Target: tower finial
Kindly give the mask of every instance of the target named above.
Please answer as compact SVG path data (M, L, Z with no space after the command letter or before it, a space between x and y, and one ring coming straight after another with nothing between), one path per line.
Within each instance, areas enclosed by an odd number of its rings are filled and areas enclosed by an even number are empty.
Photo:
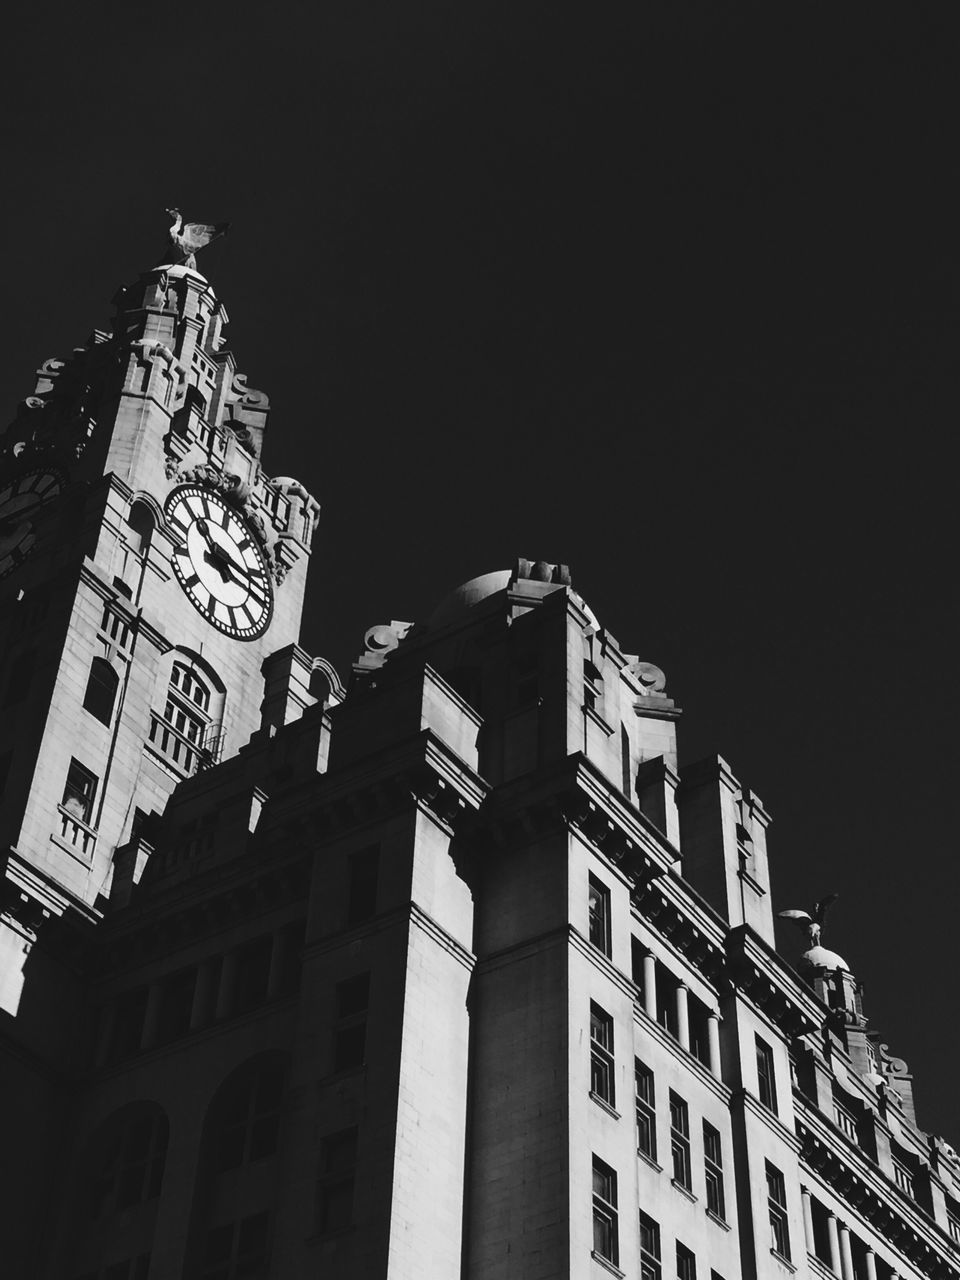
M168 233L168 245L158 266L181 265L196 271L195 253L229 230L230 222L215 224L185 223L179 209L170 208L165 211L173 220Z

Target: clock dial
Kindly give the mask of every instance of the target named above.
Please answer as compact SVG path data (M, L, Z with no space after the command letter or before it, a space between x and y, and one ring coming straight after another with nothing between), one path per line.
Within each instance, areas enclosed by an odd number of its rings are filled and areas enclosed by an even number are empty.
M19 567L37 540L32 520L40 508L60 493L63 481L59 473L46 469L27 472L0 487L0 578Z
M167 516L173 530L181 541L172 558L173 569L180 584L194 605L209 623L225 634L241 639L253 639L263 633L271 619L273 603L270 575L263 552L242 517L217 494L198 486L188 485L175 490L167 502Z

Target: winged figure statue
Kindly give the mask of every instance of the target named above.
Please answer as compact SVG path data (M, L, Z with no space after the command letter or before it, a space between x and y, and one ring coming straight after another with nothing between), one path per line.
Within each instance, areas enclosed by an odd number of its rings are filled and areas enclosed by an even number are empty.
M230 222L215 224L185 223L179 210L174 208L165 211L174 220L168 232L169 242L163 264L183 265L192 270L196 269L195 253L229 230Z
M779 918L788 919L795 923L797 927L806 932L810 948L820 946L823 921L830 906L840 896L836 893L831 893L817 902L812 912L796 909L788 909L778 913Z

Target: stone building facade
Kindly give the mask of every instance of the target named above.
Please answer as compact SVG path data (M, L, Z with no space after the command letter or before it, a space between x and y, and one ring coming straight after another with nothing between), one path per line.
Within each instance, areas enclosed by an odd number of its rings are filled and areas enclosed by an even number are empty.
M675 707L659 669L620 648L559 565L525 561L460 586L425 621L372 626L348 684L296 643L318 504L299 482L262 471L268 400L247 386L225 341L226 313L205 278L183 266L158 268L118 295L115 323L64 361L48 361L4 440L0 478L0 753L3 892L0 926L0 1052L5 1144L0 1250L6 1275L44 1280L230 1280L241 1277L431 1280L734 1280L802 1275L842 1280L960 1279L960 1164L951 1146L917 1128L910 1075L868 1025L857 982L839 955L814 947L798 973L775 952L764 804L717 758L678 768Z

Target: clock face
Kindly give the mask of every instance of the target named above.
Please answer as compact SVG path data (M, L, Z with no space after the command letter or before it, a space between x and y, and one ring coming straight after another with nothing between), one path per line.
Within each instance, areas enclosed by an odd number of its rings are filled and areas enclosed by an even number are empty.
M31 520L42 506L60 493L63 481L59 473L46 469L27 472L0 487L0 578L11 572L24 560L36 541L36 536Z
M270 576L265 558L251 531L237 512L217 494L194 484L176 489L167 500L167 515L175 534L182 540L172 556L173 569L180 584L199 612L219 631L239 639L253 639L263 633L271 619L273 603Z

